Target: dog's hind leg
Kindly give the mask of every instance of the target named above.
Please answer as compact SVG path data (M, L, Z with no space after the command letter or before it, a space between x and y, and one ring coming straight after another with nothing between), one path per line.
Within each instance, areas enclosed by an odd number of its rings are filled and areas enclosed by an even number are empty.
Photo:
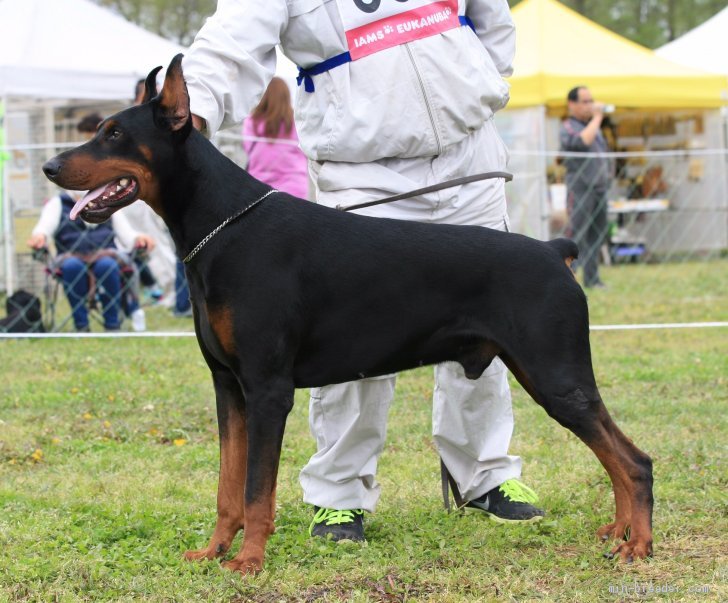
M277 474L286 419L293 405L294 388L292 384L284 383L282 379L274 383L270 381L246 389L246 421L248 436L248 462L245 491L245 513L243 546L239 553L231 560L223 564L226 568L246 574L258 572L262 568L266 544L269 537L274 531L274 512Z
M619 429L611 418L598 392L591 364L587 323L583 320L582 324L561 325L552 333L546 333L547 327L539 326L539 336L523 338L530 343L529 348L519 351L510 350L501 356L521 384L552 418L571 431L591 448L610 476L615 496L615 521L598 530L598 535L604 539L611 537L623 539L629 527L629 540L618 545L610 553L628 561L634 558L643 558L652 555L652 464L650 458L636 447Z
M217 501L217 521L213 534L207 547L203 549L185 552L185 558L189 560L211 559L223 556L229 549L238 531L244 527L245 511L245 489L248 449L244 399L240 385L233 373L225 369L221 368L213 371L213 379L216 395L220 448L220 468Z
M590 447L605 468L611 479L615 498L615 520L598 530L597 535L604 540L611 538L625 540L629 532L629 541L618 544L611 552L610 556L618 555L625 561L652 556L652 460L636 447L621 431L613 421L599 396L587 398L579 388L564 397L550 396L547 410L552 417L569 429Z
M597 535L604 540L614 539L628 542L621 542L610 552L609 557L619 554L622 559L630 561L634 558L644 558L652 555L652 513L653 505L652 482L652 463L650 457L637 448L621 431L609 416L603 403L600 408L600 432L598 436L586 441L608 471L613 482L615 493L615 501L622 499L625 513L619 514L620 505L618 501L615 521L599 528Z

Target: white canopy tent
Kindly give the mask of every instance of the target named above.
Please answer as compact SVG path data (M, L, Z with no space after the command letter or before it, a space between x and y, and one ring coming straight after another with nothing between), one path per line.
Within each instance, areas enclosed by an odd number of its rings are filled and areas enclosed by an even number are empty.
M107 99L114 100L129 99L132 84L156 65L168 65L174 54L185 51L182 47L133 24L88 0L0 0L0 97L14 96L40 98ZM294 79L296 71L292 63L279 53L277 74L286 79Z
M88 0L0 0L0 97L16 96L40 98L128 99L135 81L148 73L150 67L161 64L166 65L174 55L182 50L180 46L147 31Z
M656 54L661 57L683 65L726 76L725 89L723 93L724 106L721 110L722 116L722 124L723 146L728 148L728 7L726 7L705 22L672 41L655 50ZM728 174L723 185L728 189Z
M543 239L551 235L552 208L546 174L556 164L552 154L559 146L559 126L566 109L566 92L575 85L588 85L596 98L618 108L612 119L617 125L621 120L645 123L650 119L680 119L682 124L663 137L647 134L639 127L628 134L625 127L619 146L631 151L668 150L670 146L691 149L723 149L720 108L724 101L728 78L708 72L704 60L690 68L667 59L614 33L583 17L556 0L526 0L513 8L513 17L519 34L511 86L511 99L507 108L496 114L496 122L512 157L510 166L515 178L508 186L510 219L516 231ZM687 161L672 160L671 167L682 175L678 186L678 176L673 172L671 212L647 216L639 225L650 231L650 249L662 252L654 238L666 247L678 240L689 250L698 249L697 244L712 249L725 245L727 229L725 219L726 163L719 155L713 154L699 160L711 178L689 178L685 171ZM728 61L728 26L724 26L720 36L701 53ZM693 216L698 205L713 212L701 214L711 229L708 237L695 220L691 221L692 230L686 229L679 219ZM589 53L574 54L574 47L591 48Z
M0 115L4 115L5 144L10 150L3 172L2 193L5 289L9 292L14 288L12 195L14 182L9 175L18 176L17 182L22 185L36 177L37 164L26 165L28 154L17 150L17 145L52 142L54 107L97 101L114 101L127 102L131 99L135 82L146 75L152 66L167 64L174 55L182 50L180 46L145 30L88 0L0 0ZM43 131L51 134L41 140L33 140L27 125L32 121L24 110L27 106L45 108ZM16 163L25 167L24 173L15 172Z
M168 65L172 57L184 48L131 23L118 15L88 0L0 0L0 176L0 196L1 200L4 262L0 263L0 280L10 292L14 287L14 253L18 248L13 241L13 207L22 207L26 197L34 198L34 204L45 195L39 190L47 185L39 171L40 157L51 153L39 147L59 141L54 135L54 112L60 107L106 107L123 106L131 100L135 83L157 65ZM279 52L277 73L293 87L296 68ZM35 151L17 150L21 147L35 147Z
M700 25L671 42L655 50L656 55L683 65L711 72L728 75L728 6L721 11Z

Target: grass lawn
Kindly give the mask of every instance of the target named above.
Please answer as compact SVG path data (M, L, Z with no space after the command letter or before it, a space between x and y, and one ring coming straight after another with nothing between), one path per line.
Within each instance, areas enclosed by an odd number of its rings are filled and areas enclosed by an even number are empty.
M307 425L307 392L298 390L285 437L278 490L277 532L269 541L265 571L253 578L228 573L216 562L186 563L181 553L206 545L214 524L218 453L214 398L209 376L194 338L51 340L0 340L0 543L6 552L0 560L0 601L394 601L616 601L657 598L673 601L728 601L728 473L726 469L728 380L728 328L592 332L592 350L600 391L617 424L655 461L655 558L627 566L601 557L609 547L595 540L596 528L612 519L613 499L608 478L591 451L552 420L513 382L516 429L510 450L524 458L524 481L537 491L548 516L540 525L500 526L473 512L445 514L440 498L439 467L429 434L432 368L402 374L390 416L388 445L380 461L381 500L376 513L366 517L367 545L335 544L307 538L312 509L302 503L297 474L315 448ZM592 323L728 321L728 260L669 266L618 266L603 272L610 289L589 294ZM150 328L175 330L190 322L174 322L165 310L153 308L147 313ZM636 597L634 587L647 591Z

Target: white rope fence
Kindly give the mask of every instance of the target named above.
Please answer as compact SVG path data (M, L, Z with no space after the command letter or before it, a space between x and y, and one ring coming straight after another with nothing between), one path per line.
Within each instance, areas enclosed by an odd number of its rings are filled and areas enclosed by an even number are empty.
M559 151L512 149L510 153L515 180L509 186L509 210L512 225L517 232L544 239L564 236L567 223L563 159L569 157L615 159L616 174L610 194L609 242L601 248L601 262L606 265L637 264L625 268L641 293L640 301L648 305L658 293L664 294L664 270L676 268L676 278L681 278L680 266L691 262L724 261L728 243L728 149L715 147L715 141L706 141L711 148L679 148L651 151L624 151L604 153L567 153ZM6 274L8 281L17 267L26 280L17 284L42 298L43 307L47 307L40 268L30 262L29 254L16 247L12 228L5 225L3 237L6 258L15 267ZM728 323L714 321L725 318L724 313L704 312L691 322L591 325L591 331L614 331L699 328L725 328ZM154 331L153 332L13 334L0 334L0 339L47 338L191 337L192 331ZM3 152L23 151L30 156L77 146L77 142L10 145L0 148ZM240 132L219 132L214 140L231 157L243 152ZM246 138L254 142L297 145L296 141L255 136ZM638 320L648 321L654 318L644 313Z
M689 157L722 156L728 157L728 149L720 148L714 148L712 149L685 149L654 151L613 151L600 153L598 152L579 152L536 150L532 151L526 150L513 150L509 151L510 155L517 155L539 157L544 157L561 158L565 157L586 158L661 158L673 157L684 158Z
M191 331L151 331L147 332L120 332L86 333L14 333L0 334L0 339L119 339L142 338L171 338L194 337L195 333ZM590 331L613 331L636 330L671 329L702 328L728 328L728 322L696 322L694 323L671 323L600 325L590 325Z
M13 144L15 145L0 146L0 153L9 153L15 151L22 151L43 150L54 151L59 149L76 148L82 143L78 141L74 142L44 143ZM240 144L245 141L260 142L293 146L299 146L298 141L289 139L278 139L254 136L247 136L235 135L228 133L219 133L214 139L229 142L233 142Z

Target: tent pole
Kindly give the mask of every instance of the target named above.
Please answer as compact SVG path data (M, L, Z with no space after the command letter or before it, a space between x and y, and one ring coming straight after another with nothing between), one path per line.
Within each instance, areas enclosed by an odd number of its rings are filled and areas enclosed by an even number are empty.
M727 191L728 189L728 105L727 105L720 108L720 119L722 127L721 129L723 137L722 144L723 149L727 151L724 156L723 160L724 174L724 178ZM728 100L728 91L723 94L723 100ZM726 220L726 229L728 233L728 213L727 211ZM728 239L723 243L728 245Z
M540 208L539 238L547 241L550 237L550 229L551 209L549 201L549 187L547 178L548 158L544 152L541 156L540 174L542 174L541 186L539 188ZM538 148L544 151L547 151L546 118L546 105L540 105L540 115L539 113L540 122L539 127L540 137L538 141Z
M10 157L8 150L8 142L6 138L5 117L8 104L6 95L0 102L0 173L1 177L0 186L0 195L2 214L2 219L4 250L5 286L7 296L11 295L14 289L13 284L13 268L12 219L12 213L10 205L9 182L7 166L7 162Z

